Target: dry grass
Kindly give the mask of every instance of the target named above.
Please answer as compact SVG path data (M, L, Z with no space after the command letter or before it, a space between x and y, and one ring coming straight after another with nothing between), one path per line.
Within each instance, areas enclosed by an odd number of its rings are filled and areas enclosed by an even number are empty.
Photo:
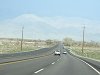
M91 58L98 59L100 60L100 48L94 47L85 47L84 49L84 53L82 55L82 48L80 47L71 47L73 51L79 55Z
M23 49L21 51L21 47L20 43L18 44L7 43L3 45L0 45L0 52L1 54L6 53L12 53L21 52L32 51L45 47L49 47L46 45L38 46L38 43L37 45L31 44L23 44Z

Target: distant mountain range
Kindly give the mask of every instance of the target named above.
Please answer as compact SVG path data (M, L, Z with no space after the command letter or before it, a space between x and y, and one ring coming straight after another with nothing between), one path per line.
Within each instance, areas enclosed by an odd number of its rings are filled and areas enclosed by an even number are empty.
M67 18L59 16L51 17L39 16L32 14L24 14L22 15L21 15L17 17L0 22L0 37L15 38L21 38L21 33L23 25L24 27L24 38L29 39L43 39L41 40L50 39L56 39L61 40L66 37L70 37L76 40L81 40L82 38L82 28L84 24L86 27L86 31L85 36L86 36L85 40L93 40L98 41L100 36L100 31L99 33L100 27L100 22L98 21L94 21L86 19L79 18L75 17L65 17Z

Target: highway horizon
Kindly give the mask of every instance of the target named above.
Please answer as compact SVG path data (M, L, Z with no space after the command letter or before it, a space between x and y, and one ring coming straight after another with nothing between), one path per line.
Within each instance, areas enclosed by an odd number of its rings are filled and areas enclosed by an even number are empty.
M61 51L61 55L60 56L56 55L54 55L54 53L41 57L28 60L24 60L17 62L19 61L14 62L4 63L5 64L0 64L0 75L100 75L97 71L92 68L80 59L71 55L67 52L67 54L63 54L64 50L65 51L67 50L63 48L63 45L59 44L57 47L52 50L52 52L56 50L60 50ZM43 56L45 54L44 52Z

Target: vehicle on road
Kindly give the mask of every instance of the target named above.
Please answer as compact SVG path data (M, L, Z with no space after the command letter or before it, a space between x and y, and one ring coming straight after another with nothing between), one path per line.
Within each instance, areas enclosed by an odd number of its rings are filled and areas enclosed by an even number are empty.
M64 50L63 54L67 54L66 50L65 52Z
M59 55L59 57L61 53L59 52L61 51L55 51L54 53L55 55Z

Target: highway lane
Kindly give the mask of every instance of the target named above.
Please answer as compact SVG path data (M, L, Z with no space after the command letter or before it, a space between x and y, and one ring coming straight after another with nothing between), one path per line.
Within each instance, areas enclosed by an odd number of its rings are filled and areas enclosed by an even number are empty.
M26 52L17 53L9 54L0 54L0 64L14 61L19 61L28 59L40 57L46 55L52 54L54 51L59 49L59 45L55 45L55 46L49 48L45 48L34 51Z
M32 75L100 75L90 67L83 62L79 59L68 54L66 55L62 55L60 60L51 65L48 66L43 68L42 69L41 71L37 73L37 72Z
M49 65L53 62L59 59L61 57L59 56L54 56L54 54L52 54L50 55L38 58L36 58L29 60L17 62L6 63L4 64L0 64L0 75L32 75L34 72L43 67L45 67Z
M51 54L49 55L37 58L35 58L28 60L17 62L13 62L6 64L0 64L0 75L100 75L96 72L91 68L79 59L70 55L71 54L61 54L61 56L56 56L53 54ZM60 49L61 51L61 53L65 51L62 46L59 45L57 49L54 50Z

